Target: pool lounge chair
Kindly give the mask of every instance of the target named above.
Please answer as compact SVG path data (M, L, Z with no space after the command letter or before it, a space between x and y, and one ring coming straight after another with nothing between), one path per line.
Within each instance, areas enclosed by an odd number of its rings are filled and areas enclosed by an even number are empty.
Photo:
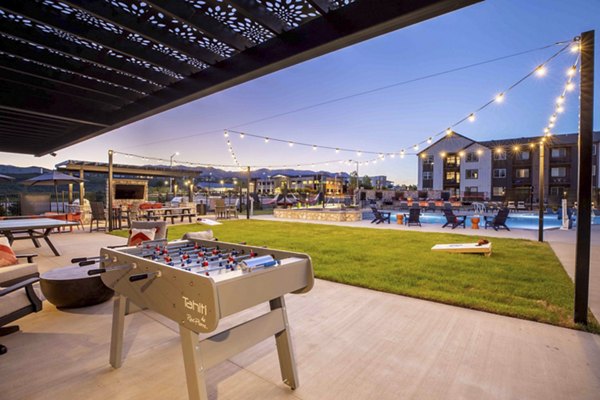
M506 208L502 208L497 214L497 215L491 218L484 215L485 225L486 230L490 225L494 230L498 231L499 228L504 228L509 231L511 231L506 224L506 220L507 220L510 209Z
M517 210L526 210L526 206L524 201L518 201L517 204Z
M457 227L462 226L464 227L462 228L466 228L466 216L463 216L459 217L454 214L452 210L443 210L445 217L447 222L441 227L444 228L450 225L453 230Z
M420 217L420 212L421 212L420 208L411 208L407 217L405 217L407 226L416 225L420 226L421 228Z
M390 223L391 213L389 212L383 212L378 210L374 207L371 207L372 211L374 215L374 219L370 222L378 224L386 222Z

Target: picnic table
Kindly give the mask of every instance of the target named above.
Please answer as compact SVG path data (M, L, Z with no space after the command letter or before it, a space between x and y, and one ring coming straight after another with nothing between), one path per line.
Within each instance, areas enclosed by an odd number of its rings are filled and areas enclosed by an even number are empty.
M169 217L174 224L174 218L180 217L182 222L185 217L189 218L189 222L192 223L192 217L196 216L193 211L194 207L192 206L181 206L179 207L167 207L147 209L143 211L145 211L147 220L157 220L162 217L165 222Z
M60 252L56 248L51 241L49 236L53 229L67 227L77 226L77 223L49 218L23 218L19 219L14 219L0 220L0 233L7 237L11 245L16 240L30 239L34 243L35 247L40 248L41 246L38 239L44 239L45 241L56 256L60 256Z

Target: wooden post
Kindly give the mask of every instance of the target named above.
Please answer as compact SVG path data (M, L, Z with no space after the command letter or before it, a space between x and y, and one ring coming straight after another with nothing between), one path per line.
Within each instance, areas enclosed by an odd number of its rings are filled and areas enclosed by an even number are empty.
M113 230L113 202L112 198L113 196L112 192L113 180L113 151L109 149L108 154L108 184L107 193L108 215L108 230L111 231Z
M587 324L589 285L589 272L591 237L591 207L592 185L592 154L593 132L593 105L594 83L594 31L589 31L582 34L581 39L580 95L579 139L578 144L578 194L576 251L575 272L575 296L574 319L575 323Z
M545 155L545 138L542 138L540 142L539 169L539 195L538 193L539 201L538 226L538 241L543 243L544 239L544 231L543 233L544 221L543 219L544 215L544 195Z
M82 211L83 203L84 205L85 191L85 185L83 181L81 181L79 185L79 195L80 207L80 211ZM79 173L79 177L80 179L84 179L84 172L83 168L80 168Z

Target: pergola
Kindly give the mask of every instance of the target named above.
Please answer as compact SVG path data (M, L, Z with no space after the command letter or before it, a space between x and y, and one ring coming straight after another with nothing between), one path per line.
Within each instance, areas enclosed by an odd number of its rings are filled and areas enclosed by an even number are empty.
M176 0L3 0L0 5L0 151L42 155L48 154L133 122L283 68L376 36L450 12L482 0Z
M186 178L194 177L202 173L201 169L186 167L146 166L120 164L112 164L112 174L149 177ZM94 173L107 174L111 173L109 164L107 163L71 160L67 160L56 165L56 169L64 172L77 173L80 178L84 178L86 173ZM85 184L81 181L79 191L80 201L82 205L85 192Z

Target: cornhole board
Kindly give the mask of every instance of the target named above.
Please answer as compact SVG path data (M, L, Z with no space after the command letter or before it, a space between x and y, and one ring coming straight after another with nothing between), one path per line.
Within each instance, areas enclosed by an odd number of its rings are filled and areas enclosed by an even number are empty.
M432 247L431 251L436 251L454 253L481 254L487 256L491 256L492 250L492 243L482 244L484 245L479 245L476 243L462 243L460 244L438 244Z
M203 218L198 218L197 222L203 224L214 226L215 225L220 225L223 224L219 222L211 219Z

